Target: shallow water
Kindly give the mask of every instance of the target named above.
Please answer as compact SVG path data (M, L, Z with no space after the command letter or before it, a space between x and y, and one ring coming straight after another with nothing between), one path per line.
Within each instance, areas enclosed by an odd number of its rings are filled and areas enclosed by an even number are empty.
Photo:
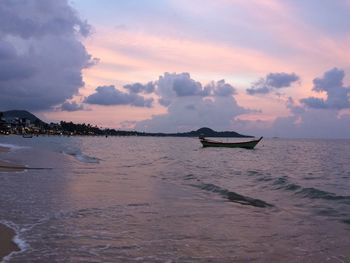
M51 168L15 173L0 173L0 221L11 225L17 229L18 237L23 243L23 252L11 256L10 262L350 262L350 180L350 140L300 140L264 139L254 150L215 148L202 148L198 140L193 138L113 137L40 137L29 139L14 136L0 137L0 142L20 146L0 158L25 164L33 168Z

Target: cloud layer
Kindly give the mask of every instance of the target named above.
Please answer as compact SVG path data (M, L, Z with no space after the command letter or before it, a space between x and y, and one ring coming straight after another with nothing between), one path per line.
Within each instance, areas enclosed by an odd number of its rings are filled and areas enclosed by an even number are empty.
M84 110L84 106L81 104L79 104L73 101L74 102L66 102L62 104L60 109L63 111L73 112L76 111Z
M338 110L343 109L350 108L350 87L345 87L343 84L343 80L345 76L345 73L342 69L334 68L324 73L323 77L319 78L315 78L313 81L313 90L317 92L322 92L326 93L326 99L311 97L301 99L302 103L311 108L320 109L333 109Z
M154 88L154 83L150 82L146 84L137 83L124 85L124 88L130 92L131 93L136 93L134 94L143 93L148 94L154 92L155 86Z
M155 85L155 92L159 97L160 104L167 107L167 113L154 116L150 119L136 123L136 129L155 132L158 131L168 132L179 131L186 131L199 128L205 126L214 127L221 130L229 130L235 117L242 114L250 111L238 105L233 96L236 92L234 87L222 80L216 82L212 82L204 86L199 82L191 78L190 73L164 73L157 81L153 82Z
M46 110L65 101L75 95L84 84L82 76L82 69L94 63L79 39L88 35L90 28L86 21L82 21L66 0L59 1L53 0L42 1L36 0L23 0L19 1L0 1L0 110L13 109Z
M262 94L267 94L282 88L290 87L292 84L300 79L295 73L286 73L282 72L280 73L269 73L265 78L261 78L261 79L254 83L252 87L246 90L249 95Z
M141 96L134 93L128 93L122 92L115 88L112 84L111 86L101 86L97 87L94 93L85 98L84 102L88 104L102 105L106 106L117 105L129 105L139 107L151 107L153 100L152 98L147 99Z

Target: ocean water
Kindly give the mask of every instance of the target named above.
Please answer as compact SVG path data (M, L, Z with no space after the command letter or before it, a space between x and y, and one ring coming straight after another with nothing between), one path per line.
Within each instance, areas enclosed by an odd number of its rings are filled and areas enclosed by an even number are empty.
M221 148L202 148L197 138L109 137L38 137L27 139L16 136L0 137L0 144L15 145L11 153L1 154L0 158L24 164L33 169L16 173L0 173L0 222L9 225L17 231L16 241L21 245L22 252L12 254L4 262L221 262L350 262L350 140L319 140L265 139L253 150Z

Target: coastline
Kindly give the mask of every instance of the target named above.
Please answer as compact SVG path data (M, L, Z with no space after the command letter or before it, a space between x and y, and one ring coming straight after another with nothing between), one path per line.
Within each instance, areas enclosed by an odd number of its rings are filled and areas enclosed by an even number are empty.
M5 225L0 223L0 262L7 256L13 252L20 251L20 249L17 245L13 240L13 239L16 235L15 231L11 228Z
M0 223L0 263L3 259L3 258L7 256L13 252L20 251L20 249L13 240L16 234L14 230L11 228L5 225ZM11 163L6 161L2 161L0 158L0 172L17 172L24 171L25 167L17 164ZM0 146L0 154L3 153L10 151L10 148L6 147Z
M4 161L0 159L0 172L20 172L25 170L25 166L17 164ZM0 155L1 153L5 153L11 150L10 149L9 147L0 146Z

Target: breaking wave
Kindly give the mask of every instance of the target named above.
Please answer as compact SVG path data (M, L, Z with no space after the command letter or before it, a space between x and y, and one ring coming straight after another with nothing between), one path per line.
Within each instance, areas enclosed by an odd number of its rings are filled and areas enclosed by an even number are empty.
M22 238L21 233L21 231L18 225L17 225L12 222L4 220L0 220L0 224L7 226L9 228L10 228L15 231L15 235L13 239L13 242L17 245L20 250L11 252L10 254L4 257L0 263L5 263L10 262L11 259L13 255L20 253L22 253L28 249L29 247L29 246L26 241Z
M29 148L26 146L22 146L11 144L4 143L0 143L0 147L5 147L10 149L11 150L15 150Z
M79 150L73 150L69 149L71 150L67 150L61 151L65 154L69 155L73 157L77 160L84 163L94 163L96 164L100 162L100 159L95 157L89 156L83 153Z

